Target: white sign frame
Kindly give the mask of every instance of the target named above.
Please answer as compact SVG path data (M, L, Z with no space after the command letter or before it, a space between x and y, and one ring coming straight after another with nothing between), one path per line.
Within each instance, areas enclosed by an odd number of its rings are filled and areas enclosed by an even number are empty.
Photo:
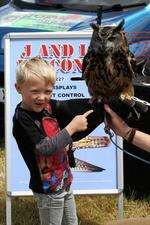
M10 89L11 85L11 81L10 77L12 72L10 66L12 62L10 52L13 40L18 40L16 41L29 39L33 41L34 40L40 39L42 40L55 38L56 40L62 38L67 40L69 38L73 39L72 38L77 40L80 39L91 38L91 32L52 32L54 33L46 32L39 32L35 33L10 33L6 35L4 39L5 43L5 56L4 54L5 60L5 132L6 154L6 191L8 200L7 203L7 208L11 209L10 208L10 198L14 196L31 196L33 192L29 191L20 190L18 191L11 191L12 173L11 175L12 167L12 155L11 157L12 151L12 145L11 141L12 133L12 128L11 124L12 122L12 118L10 117L11 113L11 92L12 90ZM116 182L116 188L110 189L105 188L100 190L96 189L88 190L75 190L74 193L77 194L117 194L122 195L123 189L123 152L119 150L115 146L116 150ZM115 136L115 143L121 147L123 146L122 138ZM11 213L7 213L8 217L8 221L10 222L10 218Z

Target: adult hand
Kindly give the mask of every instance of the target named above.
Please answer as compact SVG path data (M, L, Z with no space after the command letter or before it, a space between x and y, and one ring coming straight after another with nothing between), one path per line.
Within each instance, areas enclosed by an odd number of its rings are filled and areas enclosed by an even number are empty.
M109 127L118 135L124 138L129 133L131 129L125 122L125 121L120 118L122 117L120 117L106 104L104 104L104 108L106 112L110 115L111 119L108 122Z

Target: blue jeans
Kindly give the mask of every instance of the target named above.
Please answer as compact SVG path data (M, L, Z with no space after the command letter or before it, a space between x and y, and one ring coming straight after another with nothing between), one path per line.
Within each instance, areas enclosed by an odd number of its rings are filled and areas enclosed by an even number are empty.
M44 194L40 194L34 193L34 197L35 196L37 200L37 204L39 209L39 213L40 217L41 225L78 225L78 221L76 211L76 206L74 196L72 190L67 191L69 192L63 192L59 194L50 194L48 195Z

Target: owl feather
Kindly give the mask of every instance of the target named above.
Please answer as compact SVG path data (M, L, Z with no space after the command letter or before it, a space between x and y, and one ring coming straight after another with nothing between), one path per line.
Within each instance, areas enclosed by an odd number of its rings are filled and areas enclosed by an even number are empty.
M90 102L97 100L109 101L111 98L116 99L118 98L130 105L133 106L136 116L139 117L138 113L134 107L134 101L131 99L134 95L134 88L133 81L135 80L138 68L143 66L144 62L138 65L135 58L133 53L129 50L129 46L125 34L123 27L125 22L124 19L116 26L102 26L98 24L91 24L93 32L88 50L83 60L82 69L82 77L86 82L90 96L92 97ZM142 104L139 108L142 112Z
M124 30L123 31L124 20L117 26L101 26L97 24L92 24L93 32L89 48L83 60L82 73L82 78L85 79L86 83L88 87L89 93L94 99L96 98L100 99L105 98L125 96L123 97L129 97L134 95L133 82L132 82L135 77L136 60L131 52L130 52Z

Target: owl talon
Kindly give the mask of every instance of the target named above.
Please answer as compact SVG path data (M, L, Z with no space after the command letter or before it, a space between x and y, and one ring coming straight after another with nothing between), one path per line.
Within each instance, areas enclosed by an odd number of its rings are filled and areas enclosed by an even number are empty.
M135 107L137 108L139 112L144 113L148 111L148 107L150 106L150 103L147 102L143 100L139 99L135 97L130 98L135 102Z
M141 101L135 100L134 98L128 99L124 98L126 99L122 100L123 102L131 107L135 107L137 112L142 113L144 113L148 111L148 105L145 104Z

